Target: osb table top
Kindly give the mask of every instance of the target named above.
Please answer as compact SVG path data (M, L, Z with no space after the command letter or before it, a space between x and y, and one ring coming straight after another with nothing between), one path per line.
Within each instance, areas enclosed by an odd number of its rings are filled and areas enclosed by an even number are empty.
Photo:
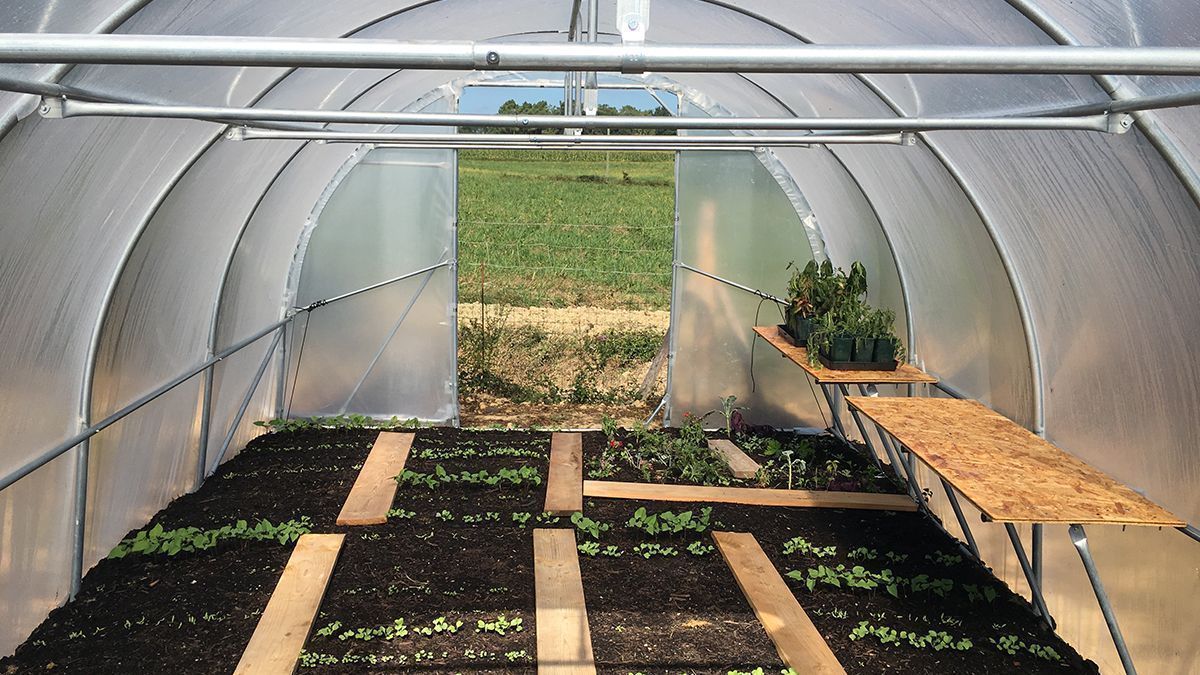
M754 331L789 359L802 368L820 384L890 384L935 383L937 378L909 364L900 364L894 371L880 370L838 370L826 368L819 364L815 366L809 364L806 349L792 345L778 326L756 326Z
M1101 472L976 401L940 398L880 397L847 397L847 402L895 437L962 494L987 517L997 522L1024 523L1112 524L1180 527L1186 524L1161 507Z

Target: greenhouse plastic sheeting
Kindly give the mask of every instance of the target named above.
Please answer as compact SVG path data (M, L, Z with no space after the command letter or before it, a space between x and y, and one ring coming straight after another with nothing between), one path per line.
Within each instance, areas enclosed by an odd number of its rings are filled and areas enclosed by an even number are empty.
M299 370L287 404L293 416L332 415L354 412L379 416L399 415L446 423L456 418L453 293L457 280L452 267L446 266L367 292L314 311L298 345ZM296 305L303 306L453 260L455 247L454 210L455 164L453 151L381 149L369 151L340 182L321 211L303 257Z
M877 303L908 311L915 360L947 382L1046 436L1193 522L1200 520L1200 391L1192 344L1200 320L1199 209L1200 110L1187 108L1139 114L1134 130L1121 136L1058 132L926 132L916 146L780 150L745 169L778 191L762 207L790 224L777 234L789 250L813 249L813 232L835 264L867 259L879 268ZM220 125L180 121L36 118L32 96L0 93L0 421L6 433L0 471L6 473L168 378L284 316L297 248L317 201L358 150L352 146L226 142ZM1190 0L1130 1L1006 0L952 3L932 1L655 0L647 39L660 42L950 44L1198 45L1200 17ZM22 0L0 8L4 30L563 41L571 3L539 0L505 2L369 0L335 5L317 0L79 0ZM1137 95L1196 90L1198 78L962 75L659 75L654 80L676 81L685 97L735 114L858 115L1002 114ZM0 78L38 78L122 98L220 105L401 110L465 74L269 68L34 65L0 67ZM86 561L92 562L124 532L191 484L188 467L197 459L201 377L92 439ZM1197 670L1193 610L1200 600L1200 549L1178 532L1094 527L1088 532L1134 657L1143 673ZM0 653L11 651L70 589L73 451L0 493L0 604L6 611ZM1062 635L1107 672L1120 667L1078 561L1061 528L1046 528L1047 595ZM211 468L271 337L217 366L208 454ZM680 269L677 316L695 324L688 307L711 308L748 327L757 298ZM732 248L707 271L781 294L785 259L762 261L738 239L721 239ZM673 415L711 409L721 394L745 392L744 381L698 383L682 360L673 366ZM745 343L678 335L692 365L743 377ZM281 358L271 365L233 437L231 455L255 432L250 422L275 410ZM750 410L792 425L820 420L819 410L798 398L775 410L762 394L785 365L776 357ZM997 527L978 534L987 561L1016 588L1023 583ZM709 200L711 214L734 214L741 195ZM602 40L615 39L609 3L601 11ZM709 229L725 237L741 216L724 216ZM681 216L700 222L682 182ZM683 174L719 172L684 159ZM94 370L95 395L87 401L84 384ZM289 360L303 324L289 332ZM420 315L425 323L448 319L437 311ZM932 504L954 530L943 502ZM803 382L792 368L786 387Z
M697 416L721 407L721 399L733 394L750 423L820 427L821 415L800 370L766 343L755 340L752 325L780 323L779 305L677 265L673 282L667 416L670 424L680 425L686 412ZM814 257L802 222L785 193L753 152L679 152L676 257L680 263L746 286L778 296L786 295L785 267L791 262L803 266Z

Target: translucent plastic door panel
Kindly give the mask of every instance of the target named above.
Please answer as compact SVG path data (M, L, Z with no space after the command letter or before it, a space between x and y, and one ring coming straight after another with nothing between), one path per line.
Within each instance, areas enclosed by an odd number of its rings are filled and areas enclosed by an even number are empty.
M324 300L407 275L411 276L330 304L311 313L307 327L301 318L293 334L292 360L295 390L286 392L291 416L361 413L378 417L414 417L433 422L454 422L457 418L455 332L455 156L452 150L376 149L371 150L337 183L320 212L304 253L297 294L298 305Z
M824 427L819 409L802 372L763 342L753 345L753 325L781 323L778 305L677 264L673 284L667 420L677 426L686 412L701 414L720 407L720 398L734 394L749 423ZM780 297L786 295L787 265L792 261L802 266L814 257L807 231L790 198L753 152L688 151L679 153L676 255L678 263Z

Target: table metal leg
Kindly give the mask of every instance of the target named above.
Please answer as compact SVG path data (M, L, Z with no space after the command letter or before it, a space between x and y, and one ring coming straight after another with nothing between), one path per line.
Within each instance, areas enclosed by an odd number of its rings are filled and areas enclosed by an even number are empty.
M875 424L875 430L880 436L880 442L883 443L883 452L888 453L888 464L892 465L892 471L896 473L896 478L902 483L906 482L905 478L900 472L900 461L894 447L892 447L892 439L880 425ZM874 398L880 394L873 384L859 384L858 391L860 394Z
M1051 629L1055 629L1055 624L1046 606L1039 581L1035 576L1018 533L1014 524L1005 522L1005 527L1023 572L1031 589L1031 595L1038 613L1046 622Z
M1033 574L1041 586L1043 578L1042 570L1043 552L1043 525L1040 523L1034 523L1032 527L1031 555Z
M945 479L941 479L941 483L952 507L961 530L966 538L967 544L971 553L977 560L981 560L979 551L971 529L962 511L953 488ZM1038 579L1040 585L1040 577Z
M1118 625L1116 617L1100 578L1099 573L1090 552L1085 531L1082 525L1072 524L1069 528L1069 534L1085 568L1122 664L1127 675L1136 675L1136 670L1122 633Z
M835 397L832 390L832 385L820 384L823 393L830 411L833 429L843 441L847 440L845 432L838 413Z
M882 463L876 451L858 411L848 405L849 410L853 419L854 420L869 454L882 474L883 468ZM843 384L839 384L838 387L844 399L849 396L848 388Z
M917 501L919 506L924 509L925 505L920 487L916 480L915 470L910 457L905 455L905 450L900 443L896 441L897 450L896 465L902 467L904 475L900 479L905 481L908 486L910 496Z

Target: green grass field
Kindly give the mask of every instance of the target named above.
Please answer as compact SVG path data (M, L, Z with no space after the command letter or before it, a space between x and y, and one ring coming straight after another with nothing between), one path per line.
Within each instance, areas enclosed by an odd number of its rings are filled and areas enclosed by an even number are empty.
M511 305L561 307L584 305L612 308L666 309L669 305L674 217L674 159L672 153L615 153L495 151L479 150L459 153L459 260L460 302L480 302L480 279L482 273L484 302Z

